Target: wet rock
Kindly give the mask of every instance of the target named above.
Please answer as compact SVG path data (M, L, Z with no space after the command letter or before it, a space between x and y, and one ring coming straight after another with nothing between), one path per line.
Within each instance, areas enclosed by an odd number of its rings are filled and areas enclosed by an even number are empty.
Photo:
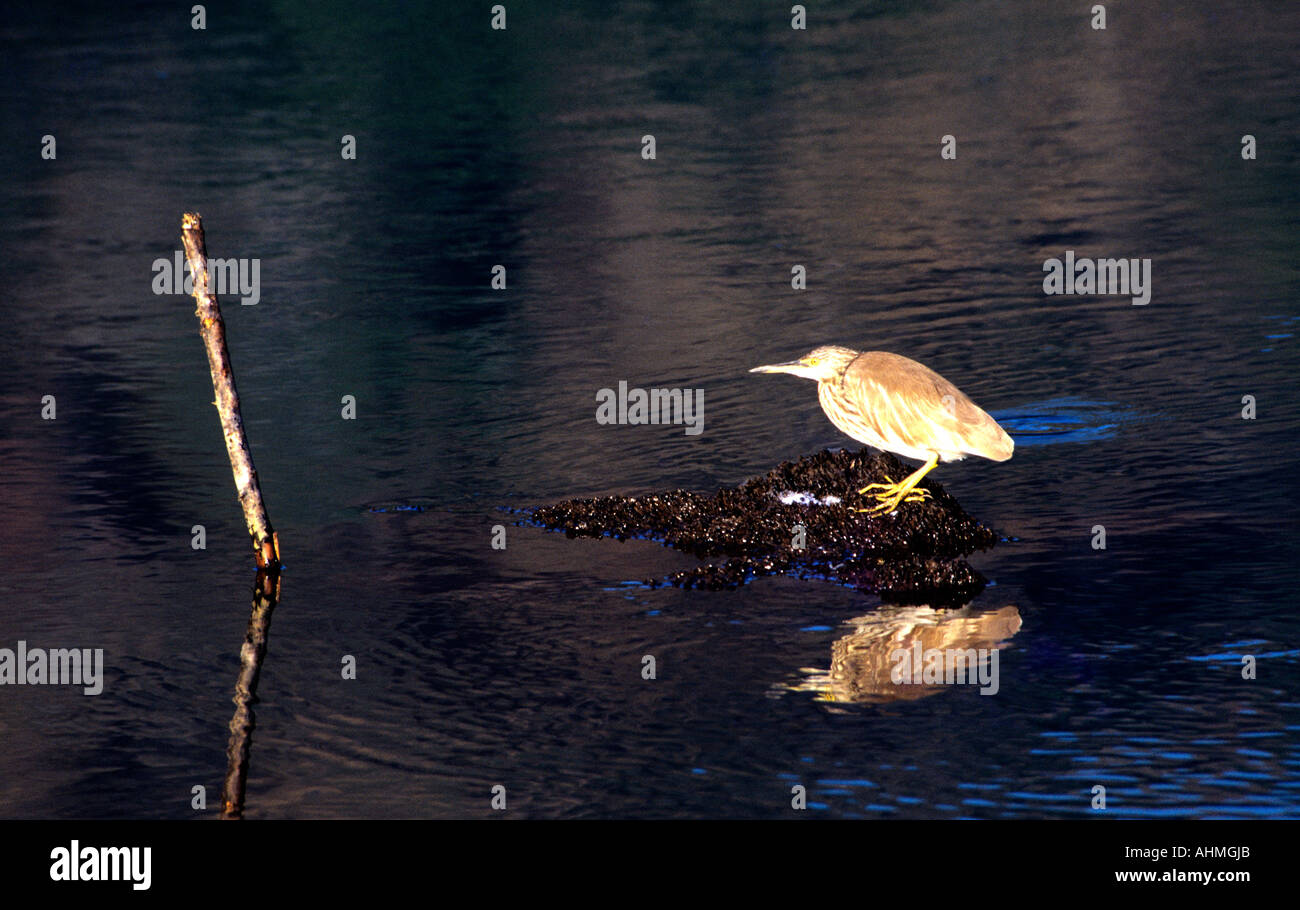
M919 484L933 495L925 501L903 503L893 513L874 515L853 511L876 502L855 492L868 484L904 478L912 471L891 455L864 451L827 451L780 464L769 473L712 495L680 490L638 497L611 497L567 501L533 510L529 518L535 524L576 536L653 539L708 561L704 565L669 576L673 585L714 590L735 587L755 576L780 574L836 581L896 602L962 604L978 594L987 581L960 557L996 544L996 534L971 518L939 484L928 479ZM803 549L796 546L799 525L803 525Z

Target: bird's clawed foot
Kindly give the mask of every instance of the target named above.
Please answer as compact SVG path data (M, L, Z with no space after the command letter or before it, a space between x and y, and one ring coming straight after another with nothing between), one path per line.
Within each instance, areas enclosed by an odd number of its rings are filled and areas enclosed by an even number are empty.
M859 490L859 495L866 494L874 489L879 491L870 494L878 500L878 504L870 508L856 509L852 511L874 514L881 514L890 512L903 502L918 502L930 498L930 490L908 485L906 481L897 484L887 474L885 478L888 483L872 483Z

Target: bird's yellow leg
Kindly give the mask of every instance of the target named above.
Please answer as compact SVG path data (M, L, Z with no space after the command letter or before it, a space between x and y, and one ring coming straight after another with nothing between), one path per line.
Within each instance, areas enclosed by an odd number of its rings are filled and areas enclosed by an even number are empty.
M893 511L900 503L921 501L930 496L929 490L915 488L924 476L937 465L938 455L933 453L927 462L901 482L895 482L886 474L887 483L873 483L859 490L859 494L864 494L871 490L879 488L879 492L871 494L879 501L877 505L868 509L857 509L853 511L873 513L887 513Z

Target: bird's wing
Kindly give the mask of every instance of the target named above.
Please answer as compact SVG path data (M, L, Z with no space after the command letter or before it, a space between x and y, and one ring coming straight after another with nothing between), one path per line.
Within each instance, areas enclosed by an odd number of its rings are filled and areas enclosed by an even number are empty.
M910 449L918 452L937 451L945 461L969 454L1000 460L1011 457L1012 442L999 425L955 386L933 370L913 360L885 352L865 352L853 361L844 376L846 391L860 397L881 438L898 443L899 450Z

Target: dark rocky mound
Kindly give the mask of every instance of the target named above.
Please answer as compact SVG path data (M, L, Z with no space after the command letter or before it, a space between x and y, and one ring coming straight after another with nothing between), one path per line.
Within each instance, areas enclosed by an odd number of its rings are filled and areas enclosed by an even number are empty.
M927 479L920 484L931 491L931 499L901 504L893 514L873 515L852 511L876 502L855 492L870 483L904 479L912 471L892 456L864 450L858 453L826 451L781 464L766 475L710 496L681 490L640 497L613 497L568 501L532 510L531 521L546 528L564 530L569 537L650 538L710 561L669 577L673 585L711 589L733 588L754 576L780 574L839 581L891 601L948 604L964 603L980 592L987 581L960 557L995 544L998 536L971 518L940 485ZM839 496L841 504L781 503L782 493L803 493L820 500ZM798 524L804 527L803 549L794 546Z

